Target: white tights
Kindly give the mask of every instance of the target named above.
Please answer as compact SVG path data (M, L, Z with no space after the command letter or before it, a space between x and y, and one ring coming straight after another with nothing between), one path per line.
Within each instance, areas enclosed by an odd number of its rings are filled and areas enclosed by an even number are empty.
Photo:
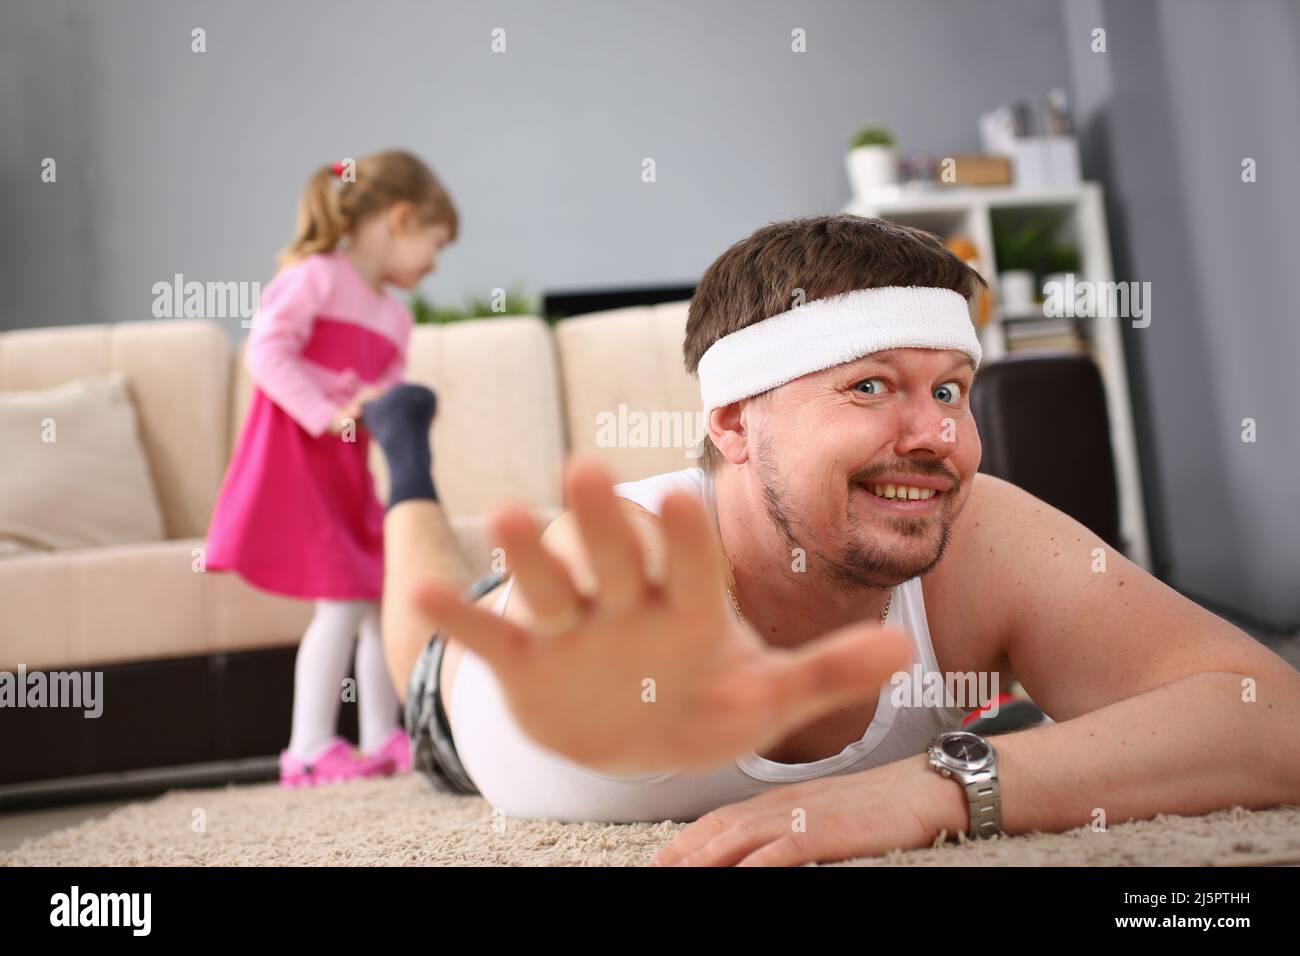
M288 750L296 759L309 760L325 749L336 735L338 715L355 640L355 674L361 749L367 753L376 750L398 725L399 703L387 670L380 637L378 602L359 600L317 600L315 614L299 646L296 659L292 730Z

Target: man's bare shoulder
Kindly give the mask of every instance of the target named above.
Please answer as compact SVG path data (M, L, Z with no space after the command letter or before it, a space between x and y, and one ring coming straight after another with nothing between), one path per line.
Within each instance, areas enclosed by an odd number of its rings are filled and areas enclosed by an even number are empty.
M973 479L971 490L963 510L953 524L942 561L923 579L927 588L956 586L963 582L984 563L996 556L1000 540L999 526L1017 511L1014 492L1020 490L1006 482L978 472Z
M926 610L936 642L942 639L964 660L971 655L990 668L1005 658L1013 620L1022 613L1022 603L1037 600L1043 579L1056 575L1055 563L1091 555L1094 548L1105 546L1099 537L1061 511L1007 481L981 473L975 477L967 503L953 526L944 558L923 580Z
M1039 706L1059 722L1199 673L1255 674L1274 669L1291 676L1288 666L1236 627L1199 606L1144 570L1071 516L1009 483L981 475L973 486L970 502L954 524L950 551L925 582L925 602L942 670L979 669L979 660L1018 677ZM976 666L951 666L943 657L946 652L950 661L976 660Z
M970 495L962 512L954 523L945 556L931 576L968 578L993 564L995 570L1011 564L1024 565L1027 551L1040 551L1067 534L1071 543L1082 544L1087 539L1100 540L1093 533L1061 511L1013 484L990 475L979 473L974 479Z
M1098 549L1117 555L1098 535L1064 512L1007 481L985 474L977 474L967 504L953 526L949 546L942 561L926 579L941 587L998 588L1006 593L1034 579L1057 577L1056 562L1091 561Z

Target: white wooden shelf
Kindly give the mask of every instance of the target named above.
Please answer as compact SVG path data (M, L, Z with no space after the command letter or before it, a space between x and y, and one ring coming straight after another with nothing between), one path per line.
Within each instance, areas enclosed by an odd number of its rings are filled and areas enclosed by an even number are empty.
M1005 323L1023 323L1046 319L1039 309L1004 315L996 303L998 267L994 256L993 225L994 217L1016 218L1050 212L1062 214L1061 233L1078 247L1082 266L1075 278L1103 284L1113 281L1113 270L1100 183L1082 183L1069 188L1022 190L1013 187L912 189L893 187L853 199L844 212L894 221L921 228L944 237L958 232L970 239L978 251L980 270L994 292L995 304L990 322L978 332L987 363L1004 358L1008 349ZM1078 326L1101 373L1107 401L1119 499L1120 531L1126 556L1145 569L1152 570L1130 395L1119 323L1130 319L1100 315L1077 319Z

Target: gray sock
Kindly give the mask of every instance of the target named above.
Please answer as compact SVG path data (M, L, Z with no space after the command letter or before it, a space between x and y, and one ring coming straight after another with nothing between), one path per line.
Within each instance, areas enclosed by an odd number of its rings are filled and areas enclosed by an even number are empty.
M436 393L424 386L406 383L394 387L378 398L363 405L361 422L379 443L386 457L390 475L389 508L405 500L438 500L431 473L432 465L428 431L436 412Z

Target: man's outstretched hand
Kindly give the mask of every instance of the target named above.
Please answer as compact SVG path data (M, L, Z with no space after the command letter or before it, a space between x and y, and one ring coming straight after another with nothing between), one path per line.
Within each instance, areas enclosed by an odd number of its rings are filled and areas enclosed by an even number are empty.
M467 602L443 582L427 579L414 590L418 606L448 635L479 655L492 667L516 721L536 742L582 765L607 773L641 773L715 766L750 750L761 751L831 710L875 698L893 673L907 667L912 657L911 644L903 633L867 622L832 632L794 651L768 647L748 625L738 620L728 603L717 537L701 502L688 492L670 492L661 504L662 574L650 574L645 545L616 499L608 471L594 459L574 459L566 469L566 491L594 582L581 591L564 563L541 542L541 530L526 507L515 504L496 511L490 524L529 611L519 623Z

